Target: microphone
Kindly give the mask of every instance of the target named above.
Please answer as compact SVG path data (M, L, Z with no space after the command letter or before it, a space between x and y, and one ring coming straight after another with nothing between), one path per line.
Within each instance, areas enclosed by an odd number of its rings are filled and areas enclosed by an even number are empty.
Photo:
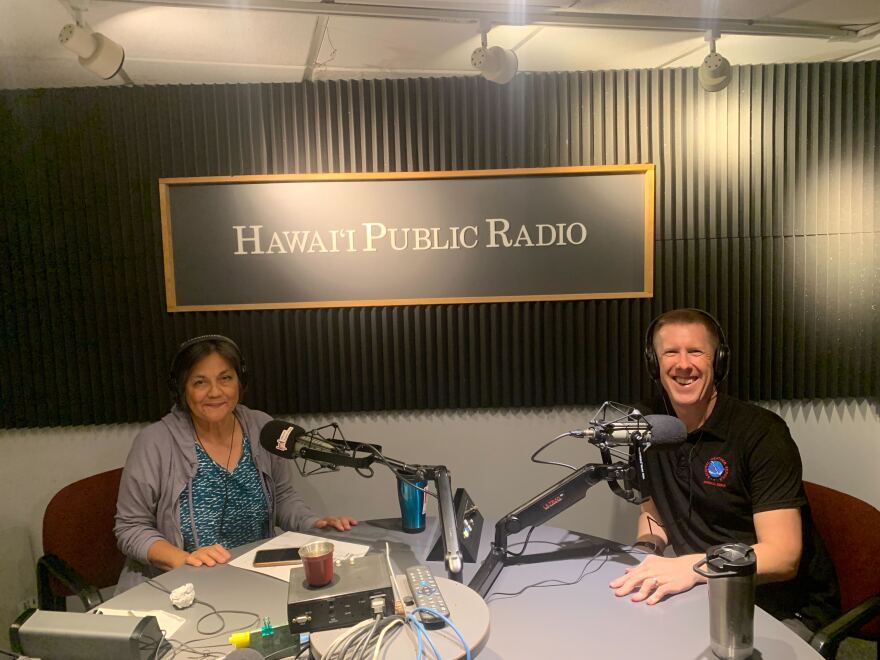
M306 430L301 426L292 422L286 422L279 419L273 419L266 424L260 432L260 443L266 451L282 458L296 458L296 440L306 434Z
M687 438L687 432L684 423L676 417L665 415L649 415L641 416L636 413L631 416L614 422L604 422L592 421L590 428L569 432L574 437L587 438L590 443L609 447L638 444L665 445L681 443Z
M302 457L302 450L307 449L334 454L343 454L337 446L332 443L308 434L302 426L279 419L273 419L266 424L260 432L260 443L266 451L282 458L293 459Z
M368 468L373 459L373 454L359 457L353 455L358 451L366 451L381 452L381 446L362 443L352 443L342 440L328 440L321 437L314 431L307 432L302 426L282 420L272 419L262 429L260 435L260 444L267 451L281 458L304 461L309 460L327 469L334 470L341 466L360 468ZM305 475L302 466L299 471Z

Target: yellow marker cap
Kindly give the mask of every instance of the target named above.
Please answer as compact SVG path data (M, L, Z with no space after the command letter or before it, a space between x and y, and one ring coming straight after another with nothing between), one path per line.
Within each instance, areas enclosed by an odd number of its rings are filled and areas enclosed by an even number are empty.
M245 631L232 634L229 638L229 643L238 648L246 648L250 646L250 632Z

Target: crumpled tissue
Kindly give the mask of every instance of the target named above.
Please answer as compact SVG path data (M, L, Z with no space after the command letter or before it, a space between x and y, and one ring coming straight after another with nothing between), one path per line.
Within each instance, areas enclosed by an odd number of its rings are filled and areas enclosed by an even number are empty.
M188 607L195 601L195 591L192 583L186 583L170 592L170 600L174 607L178 609L183 609Z

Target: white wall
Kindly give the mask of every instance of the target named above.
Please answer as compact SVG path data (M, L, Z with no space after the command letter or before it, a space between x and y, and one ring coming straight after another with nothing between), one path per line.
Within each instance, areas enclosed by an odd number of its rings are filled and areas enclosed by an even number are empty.
M499 517L569 473L562 468L530 464L529 457L538 446L567 430L583 427L594 409L550 408L523 410L495 410L353 414L330 416L298 417L297 422L309 429L335 419L349 439L381 444L388 456L415 463L445 463L452 472L454 487L464 486L487 517ZM132 440L143 425L129 425L0 431L0 451L3 458L3 478L0 482L0 626L14 614L20 601L34 594L33 580L22 580L20 568L30 546L34 559L40 554L42 514L50 498L63 486L82 477L122 465ZM880 419L876 405L863 400L790 402L766 405L787 420L802 452L805 478L854 494L880 508ZM359 477L352 469L298 480L301 492L317 512L346 513L363 518L395 516L397 505L393 477L379 465L372 480ZM613 496L603 484L592 489L585 500L553 520L553 524L621 541L631 539L637 508ZM569 438L558 443L548 456L576 465L600 460L598 452L581 440Z

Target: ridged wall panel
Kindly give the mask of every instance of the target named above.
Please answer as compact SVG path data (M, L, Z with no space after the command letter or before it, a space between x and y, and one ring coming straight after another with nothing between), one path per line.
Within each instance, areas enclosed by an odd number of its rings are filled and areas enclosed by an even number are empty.
M735 67L729 89L712 95L700 89L693 69L521 74L507 87L472 78L340 81L292 84L128 87L0 92L0 224L3 349L0 353L0 422L5 428L155 420L167 409L166 369L178 341L205 332L227 333L242 344L253 375L247 402L276 413L596 404L606 399L634 402L652 390L640 361L644 328L661 309L695 305L715 314L726 328L734 356L727 390L748 400L878 396L880 392L880 202L878 62ZM413 171L636 163L656 163L654 299L168 314L165 307L157 180L161 177L279 173Z

